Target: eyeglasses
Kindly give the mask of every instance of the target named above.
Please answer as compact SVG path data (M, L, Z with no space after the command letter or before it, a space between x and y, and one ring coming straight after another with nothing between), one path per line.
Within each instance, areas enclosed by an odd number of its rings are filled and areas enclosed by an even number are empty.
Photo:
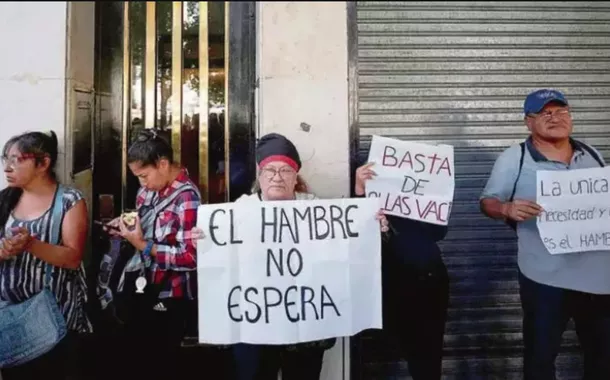
M261 177L265 178L265 179L269 180L273 179L278 173L282 180L293 177L296 173L293 169L288 167L284 167L278 170L274 168L269 167L267 168L263 168L260 173Z
M34 154L24 154L20 156L8 156L10 157L4 156L1 159L1 161L2 165L7 168L9 167L14 169L20 164L24 162L25 160L38 158L38 156Z
M529 115L532 117L541 119L547 121L551 119L553 117L564 117L570 114L570 110L568 109L563 108L565 109L560 109L554 112L549 111L543 112L537 114Z

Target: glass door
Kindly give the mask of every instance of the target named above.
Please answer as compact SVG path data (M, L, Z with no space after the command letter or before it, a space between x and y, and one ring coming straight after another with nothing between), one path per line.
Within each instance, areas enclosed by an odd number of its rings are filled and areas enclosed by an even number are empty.
M170 141L173 147L175 160L187 168L191 178L200 187L205 203L216 203L228 200L230 136L227 120L228 54L227 38L228 20L225 2L149 2L126 2L124 9L124 59L123 91L123 134L124 149L123 202L127 208L133 208L138 185L137 180L128 172L125 157L129 141L141 129L154 128Z
M96 98L94 139L93 210L95 219L108 220L134 207L139 183L128 169L126 159L129 142L141 129L154 128L172 143L175 160L186 167L192 180L200 187L204 203L218 203L232 201L250 189L255 177L254 149L255 137L254 113L255 65L255 2L193 2L115 1L111 2L96 2L95 94ZM90 288L94 289L97 270L103 251L96 251L89 269ZM196 343L196 331L192 328L186 345ZM94 246L102 240L102 233L94 232Z

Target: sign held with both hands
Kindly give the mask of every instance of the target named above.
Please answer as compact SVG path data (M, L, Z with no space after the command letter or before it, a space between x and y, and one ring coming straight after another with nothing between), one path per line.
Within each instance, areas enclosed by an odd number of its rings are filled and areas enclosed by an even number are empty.
M199 343L220 344L248 343L257 344L288 344L356 334L364 329L381 328L381 259L380 228L375 216L379 208L377 199L347 199L330 200L241 202L199 206L197 227L203 231L206 237L198 242L198 259Z

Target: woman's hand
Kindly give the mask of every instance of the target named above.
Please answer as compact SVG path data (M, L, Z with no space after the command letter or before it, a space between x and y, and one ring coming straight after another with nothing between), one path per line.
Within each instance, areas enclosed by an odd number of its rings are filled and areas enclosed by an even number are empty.
M130 229L124 222L120 217L118 223L118 226L120 230L119 235L132 244L135 248L142 251L147 244L144 238L143 232L140 223L139 217L136 217L135 223L134 227Z
M3 239L3 245L0 254L4 260L5 259L19 255L25 251L34 238L27 229L23 228L12 229L12 236L7 238Z
M377 175L371 168L376 163L372 162L364 165L360 167L356 170L355 187L355 194L360 196L365 194L365 187L366 181L372 179Z
M106 232L111 236L121 236L120 230L115 230L114 228L109 228L105 226L104 225L103 230ZM112 227L116 227L118 229L120 228L121 217L118 217L105 224Z
M383 210L379 210L376 215L376 219L380 222L380 228L382 233L385 233L389 231L389 223L384 213L383 214Z
M197 244L198 240L203 240L205 237L204 231L198 228L195 228L191 230L191 238L194 246L197 247Z

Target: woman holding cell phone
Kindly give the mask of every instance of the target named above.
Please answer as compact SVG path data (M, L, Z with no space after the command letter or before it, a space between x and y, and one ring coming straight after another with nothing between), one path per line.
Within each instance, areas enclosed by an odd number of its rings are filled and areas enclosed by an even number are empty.
M128 272L136 275L135 289L125 284L124 292L149 292L154 299L152 304L142 304L146 309L136 311L137 318L127 320L125 326L126 336L124 360L127 378L164 379L177 378L182 367L180 351L181 343L185 333L185 325L195 297L196 285L196 250L190 232L196 226L197 209L200 204L201 198L198 188L191 180L186 169L173 161L173 151L170 144L153 129L141 131L129 148L127 156L129 169L138 179L141 185L136 198L136 212L125 213L103 227L111 235L121 237L133 246L135 253L125 268L127 279ZM160 358L160 365L150 365L150 359Z

